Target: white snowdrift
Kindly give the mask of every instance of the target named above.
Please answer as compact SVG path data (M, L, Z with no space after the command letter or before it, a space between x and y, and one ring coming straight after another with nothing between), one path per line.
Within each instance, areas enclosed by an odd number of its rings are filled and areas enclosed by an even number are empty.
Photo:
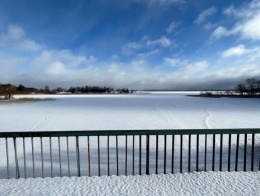
M200 195L215 196L246 195L255 196L259 195L260 189L260 172L203 172L199 173L196 172L188 174L180 174L152 175L148 176L144 175L140 176L117 176L87 177L77 177L48 178L22 179L0 180L0 195L4 196L5 195L89 195L98 196L121 195L145 195L149 196L158 195L187 195L202 196Z

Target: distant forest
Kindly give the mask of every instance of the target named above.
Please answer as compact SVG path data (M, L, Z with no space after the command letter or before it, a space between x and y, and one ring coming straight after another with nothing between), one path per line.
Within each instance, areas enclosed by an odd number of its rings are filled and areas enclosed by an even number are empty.
M85 94L90 93L88 94L94 93L98 94L105 93L131 93L135 92L132 90L127 89L129 88L115 89L110 87L88 86L81 86L71 87L67 89L60 87L54 89L50 89L47 85L45 88L41 89L26 87L25 86L21 84L17 86L10 84L1 84L0 82L0 96L4 96L6 99L10 99L13 93L14 94L63 94L70 93L75 94L79 94L83 93ZM252 77L253 78L249 78L245 79L244 83L240 83L235 86L233 90L225 91L225 93L219 92L216 94L211 93L211 91L206 91L200 95L205 96L228 96L253 97L260 96L260 79L259 79Z
M254 78L247 78L244 83L242 83L238 84L235 88L236 91L240 93L240 96L246 96L244 95L250 96L254 96L260 94L260 79L258 80L259 79L252 77Z
M86 86L78 87L80 86L75 87L71 87L67 89L60 87L54 89L50 89L49 86L45 86L45 88L43 89L39 89L35 88L27 87L21 84L17 86L10 84L1 84L0 82L0 96L5 96L6 99L10 99L13 93L14 94L60 94L65 93L63 94L70 93L76 94L83 93L90 93L88 94L95 93L133 93L133 90L129 90L128 88L116 89L109 87L90 86Z
M242 83L237 84L234 88L234 90L220 91L209 91L201 92L201 94L199 95L195 95L193 96L211 97L251 97L260 97L260 80L256 79L258 78L251 77L253 78L248 78Z

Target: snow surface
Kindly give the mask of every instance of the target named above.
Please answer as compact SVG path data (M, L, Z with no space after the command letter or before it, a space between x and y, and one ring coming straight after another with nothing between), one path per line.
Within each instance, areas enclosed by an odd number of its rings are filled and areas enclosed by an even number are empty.
M215 98L189 97L179 93L151 93L149 94L109 95L21 95L16 97L54 98L54 101L47 101L18 104L4 104L0 105L0 131L23 131L80 130L129 130L133 129L137 130L144 129L186 129L237 128L260 128L260 99L224 98Z
M237 196L241 195L259 196L260 190L260 172L193 172L195 173L156 175L152 175L148 176L144 175L140 176L119 176L85 177L39 178L0 180L0 196L9 195L89 195L100 195L98 196L107 195L145 195L149 196L156 195L175 195L179 196L183 195L187 196L189 195L226 196Z
M189 97L185 94L193 94L197 92L183 92L174 93L150 92L146 94L112 95L20 95L15 97L53 98L56 100L25 103L0 104L0 131L55 131L78 130L110 130L173 129L201 129L224 128L260 128L260 99L245 99ZM207 172L179 174L180 162L180 137L176 136L174 153L175 157L174 170L178 174L154 175L155 169L155 136L150 136L150 170L151 176L130 176L74 177L50 178L50 151L49 138L43 138L43 154L44 166L41 162L41 155L40 138L34 138L35 177L41 177L43 172L45 178L30 178L33 176L32 147L30 138L25 138L26 170L24 163L22 139L17 139L18 160L21 178L25 177L25 171L29 179L18 179L0 180L0 195L259 195L260 189L260 172ZM59 165L58 142L57 138L52 138L53 176L68 176L70 171L71 176L77 176L75 138L71 137L69 141L69 157L67 157L67 150L66 138L61 138L61 169ZM79 137L80 153L81 175L88 175L87 158L87 137ZM107 175L107 137L100 137L101 167L101 175ZM90 137L91 154L91 175L97 175L97 137ZM0 178L6 178L6 144L4 139L0 139ZM125 174L125 137L119 136L119 175ZM8 145L10 172L10 178L15 178L14 140L8 139ZM115 143L115 137L110 136L110 175L116 174ZM128 136L128 174L132 173L132 155L133 151L132 140L139 144L139 137ZM204 144L205 136L199 136L199 145L199 171L204 170ZM163 173L163 163L164 137L159 135L159 173ZM167 136L167 154L166 173L171 172L171 148L172 138ZM212 135L208 134L207 158L207 171L212 165ZM192 136L191 146L191 171L195 171L196 136ZM187 171L187 152L188 136L183 136L183 172ZM227 171L227 135L223 137L223 170ZM239 161L238 170L243 170L243 144L244 136L240 135ZM236 135L232 135L231 160L231 171L234 171ZM256 138L255 161L255 169L259 168L260 147L258 134ZM134 174L138 174L139 164L139 148L135 145L135 169ZM145 135L142 139L142 173L145 172ZM219 136L216 136L216 160L215 170L219 169ZM249 135L248 143L247 169L250 170L251 162L250 150L251 140Z

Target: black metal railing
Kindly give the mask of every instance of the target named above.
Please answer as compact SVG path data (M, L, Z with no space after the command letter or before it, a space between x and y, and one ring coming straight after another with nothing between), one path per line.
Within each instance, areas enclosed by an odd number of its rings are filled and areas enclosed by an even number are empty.
M0 164L0 178L17 178L40 177L69 176L132 175L139 174L178 173L197 171L260 171L260 129L182 129L180 130L136 130L114 131L66 131L44 132L0 132L0 151L1 155Z

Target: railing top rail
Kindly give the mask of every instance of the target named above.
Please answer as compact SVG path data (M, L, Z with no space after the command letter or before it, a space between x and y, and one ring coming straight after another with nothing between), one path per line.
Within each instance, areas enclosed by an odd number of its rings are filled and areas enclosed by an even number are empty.
M248 128L246 129L172 129L150 130L94 130L88 131L84 130L80 131L79 130L75 131L50 131L18 132L0 132L0 138L13 137L56 137L77 136L106 136L127 135L177 135L198 134L241 134L260 133L260 128Z

